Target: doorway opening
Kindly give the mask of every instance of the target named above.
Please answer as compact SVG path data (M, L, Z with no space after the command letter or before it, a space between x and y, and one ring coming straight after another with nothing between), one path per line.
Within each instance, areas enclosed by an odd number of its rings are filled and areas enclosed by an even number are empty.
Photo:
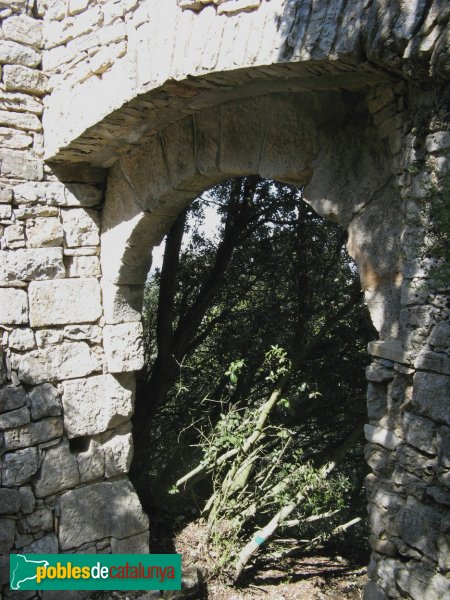
M364 368L367 363L366 346L376 335L365 305L356 267L346 250L346 233L342 227L319 217L303 199L303 189L252 176L226 180L203 193L178 216L166 236L161 263L152 269L147 280L144 304L146 364L139 377L134 425L135 454L129 475L151 520L151 552L184 551L186 561L199 564L208 575L248 582L277 564L292 570L289 561L318 552L342 556L363 566L368 558L365 498L362 487L366 469L362 448L362 432L366 413ZM266 527L275 519L275 527Z

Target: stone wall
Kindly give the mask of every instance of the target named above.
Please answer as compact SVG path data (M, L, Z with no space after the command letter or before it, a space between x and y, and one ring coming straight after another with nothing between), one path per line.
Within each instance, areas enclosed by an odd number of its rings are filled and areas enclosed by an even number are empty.
M2 81L0 85L0 304L2 335L0 381L1 476L0 501L1 582L7 582L8 552L146 552L148 521L126 476L132 453L130 419L134 407L134 371L142 367L141 293L150 262L151 246L158 243L179 211L202 190L223 178L254 173L306 187L305 197L319 213L344 225L349 230L349 250L357 262L371 315L381 338L370 345L366 458L373 472L367 479L372 553L366 599L403 598L438 600L448 597L449 481L449 329L446 290L435 289L429 279L430 262L418 258L424 197L449 169L449 4L439 0L407 3L258 0L105 1L70 0L30 5L24 0L0 3Z
M103 311L100 286L99 237L100 209L104 191L104 173L94 169L65 170L57 176L43 161L43 138L42 115L45 95L50 90L49 77L42 72L43 22L30 5L20 1L1 4L0 60L2 73L0 88L0 235L1 239L0 276L1 365L0 374L0 450L1 459L0 516L0 579L2 587L9 581L9 552L109 552L146 551L148 522L125 475L131 459L132 445L129 420L133 410L134 378L105 353L102 344ZM13 592L3 589L4 597L14 596Z
M437 289L429 279L432 262L418 256L423 224L424 199L449 171L450 137L449 132L448 87L438 87L425 91L412 84L409 89L385 90L369 102L381 130L388 139L392 155L392 169L397 179L402 200L403 227L402 234L402 276L398 283L401 294L401 305L398 317L398 333L390 338L368 344L374 362L367 368L368 390L367 401L369 422L365 427L367 443L366 459L373 472L366 479L370 525L372 531L369 541L373 551L368 573L371 581L366 590L366 600L389 598L438 599L449 595L450 492L449 487L450 363L449 359L450 327L448 316L448 297L445 289Z

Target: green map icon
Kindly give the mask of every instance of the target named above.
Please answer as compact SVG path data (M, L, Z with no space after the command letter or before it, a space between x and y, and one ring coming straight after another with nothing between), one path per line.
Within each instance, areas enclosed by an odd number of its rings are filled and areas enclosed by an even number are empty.
M21 586L25 581L36 579L37 575L36 570L37 566L49 566L49 562L45 560L32 560L21 554L10 554L11 568L11 573L10 590L18 590L22 589Z

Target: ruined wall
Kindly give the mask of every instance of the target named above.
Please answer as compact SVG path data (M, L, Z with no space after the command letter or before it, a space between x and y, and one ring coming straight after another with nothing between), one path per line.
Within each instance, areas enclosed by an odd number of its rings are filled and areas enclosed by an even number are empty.
M41 19L27 2L2 3L1 13L0 58L2 77L0 88L0 234L1 238L0 275L1 366L0 373L1 486L0 491L0 580L3 586L9 581L9 552L50 553L88 549L92 552L145 551L148 547L147 534L148 522L125 475L131 459L132 440L128 421L133 409L134 379L131 375L116 375L117 364L108 366L102 343L103 308L101 303L99 249L100 206L103 198L104 176L101 172L80 170L57 176L43 161L43 139L42 116L45 95L49 90L49 79L42 71L43 28ZM14 594L4 590L5 598Z
M1 472L0 504L1 582L7 581L7 552L146 551L148 524L126 475L132 455L130 419L134 405L134 371L142 367L141 316L142 286L149 266L151 245L159 242L177 213L197 192L226 177L255 173L306 186L305 197L320 214L344 224L349 230L349 250L358 262L369 308L381 338L368 347L374 361L368 371L367 460L373 472L367 479L372 554L366 600L389 598L443 599L447 596L449 520L449 326L445 292L429 283L430 262L417 258L426 190L448 171L450 144L448 103L448 21L450 10L446 2L369 3L254 1L199 2L194 0L92 2L77 0L29 5L19 0L1 4L0 165L0 302L3 356L0 386ZM44 162L43 131L48 161Z

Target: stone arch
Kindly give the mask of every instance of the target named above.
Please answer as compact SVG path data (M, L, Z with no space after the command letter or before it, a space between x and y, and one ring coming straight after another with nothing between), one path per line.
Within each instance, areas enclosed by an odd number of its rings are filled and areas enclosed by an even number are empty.
M397 336L400 271L399 241L402 222L399 198L392 179L389 149L372 122L364 95L336 91L317 93L280 93L228 102L172 124L139 148L120 159L110 170L103 214L101 252L103 277L102 282L106 322L113 324L140 321L140 293L150 266L150 247L159 244L174 219L186 204L208 187L226 178L253 174L305 187L305 198L320 215L335 221L349 229L349 251L357 261L374 324L383 337Z

